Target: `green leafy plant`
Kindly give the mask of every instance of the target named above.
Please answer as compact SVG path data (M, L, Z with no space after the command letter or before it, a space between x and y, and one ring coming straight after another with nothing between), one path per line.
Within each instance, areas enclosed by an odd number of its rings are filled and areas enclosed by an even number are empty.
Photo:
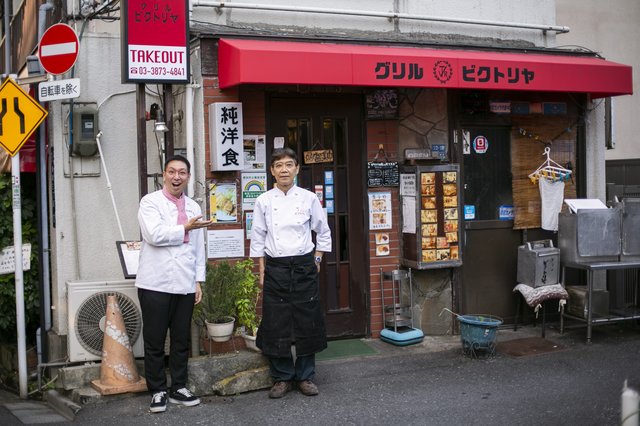
M257 313L257 306L260 290L257 277L252 271L253 262L249 259L235 263L235 267L238 271L238 275L242 278L238 282L235 304L238 321L239 326L243 326L248 334L255 336L258 328L260 319Z
M37 220L35 181L35 175L29 174L23 174L21 180L21 202L22 236L23 244L31 243L31 269L23 272L26 331L27 341L31 343L35 342L35 332L39 325L39 296ZM17 339L15 293L15 273L0 275L0 341L8 343L15 343ZM0 250L8 246L13 246L13 215L11 174L0 174Z
M219 262L207 265L206 281L202 288L202 300L199 304L195 306L194 315L197 323L204 324L204 322L216 323L225 322L230 317L238 317L236 302L242 289L246 282L250 279L249 274L253 275L249 269L250 259L232 264L227 261Z

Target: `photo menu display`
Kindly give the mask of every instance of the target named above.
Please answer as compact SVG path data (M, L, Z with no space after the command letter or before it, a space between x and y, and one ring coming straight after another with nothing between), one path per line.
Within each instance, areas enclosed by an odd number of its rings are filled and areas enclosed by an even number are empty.
M459 259L459 211L458 200L457 171L429 171L420 173L420 207L421 261L427 263L431 262L454 261Z

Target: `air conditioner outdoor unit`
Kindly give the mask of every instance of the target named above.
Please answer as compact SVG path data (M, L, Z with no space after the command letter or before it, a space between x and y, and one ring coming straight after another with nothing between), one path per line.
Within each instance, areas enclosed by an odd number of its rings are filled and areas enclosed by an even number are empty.
M101 360L107 295L114 294L118 297L118 302L133 351L134 357L138 358L144 356L144 350L142 334L142 316L134 280L124 280L120 281L67 281L68 325L68 353L70 362Z

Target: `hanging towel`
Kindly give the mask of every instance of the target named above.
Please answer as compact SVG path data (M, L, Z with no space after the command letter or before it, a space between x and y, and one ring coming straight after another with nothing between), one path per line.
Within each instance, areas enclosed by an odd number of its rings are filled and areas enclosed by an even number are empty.
M555 181L555 182L545 178L539 178L539 186L541 201L541 227L546 230L553 231L558 231L558 215L561 211L563 200L565 183L560 180Z

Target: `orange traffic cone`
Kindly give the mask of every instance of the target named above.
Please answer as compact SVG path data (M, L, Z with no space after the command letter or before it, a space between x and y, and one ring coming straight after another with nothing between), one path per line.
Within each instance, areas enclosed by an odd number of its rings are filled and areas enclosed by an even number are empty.
M137 371L132 349L126 330L121 312L115 295L108 295L107 300L100 379L91 381L91 386L103 395L146 391L146 380L140 377Z

